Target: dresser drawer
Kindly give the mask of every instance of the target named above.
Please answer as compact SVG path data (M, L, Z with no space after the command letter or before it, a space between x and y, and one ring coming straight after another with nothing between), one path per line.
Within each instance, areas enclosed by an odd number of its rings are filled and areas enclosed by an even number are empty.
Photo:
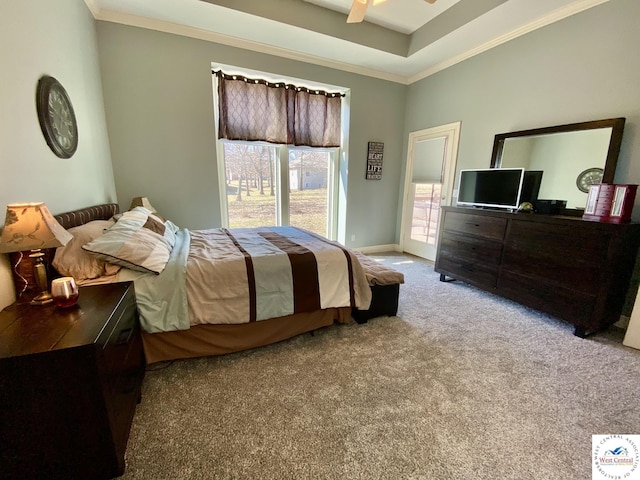
M145 364L135 299L134 295L127 296L123 300L112 319L113 327L102 349L104 361L105 395L109 398L107 402L113 435L116 440L115 444L119 455L123 457L136 404L140 396L140 388L144 374Z
M493 266L500 264L502 253L502 244L494 241L490 241L481 237L471 236L467 236L453 232L445 231L441 237L438 255L438 258L462 259Z
M134 335L138 334L137 309L135 303L123 302L123 303L112 319L113 327L103 347L104 355L108 372L111 372L119 369L119 364L123 362L130 347Z
M602 273L609 245L609 237L605 232L583 229L578 236L573 228L562 225L551 228L547 225L521 221L512 221L504 246L503 267L511 271L535 277L547 279L552 283L565 286L571 289L595 295L600 287Z
M126 445L137 402L140 398L142 380L144 375L145 363L141 337L137 326L128 344L128 349L122 363L118 365L117 371L112 372L113 385L112 385L110 406L115 420L113 427L114 436L117 440L116 445L123 448L120 453L124 456L124 448Z
M460 258L443 256L439 255L435 271L479 286L486 287L495 288L497 283L498 269L498 265L489 265L471 260Z
M577 326L590 327L591 315L595 306L596 296L562 287L554 283L544 282L528 276L521 275L503 268L498 283L498 293L504 296L515 300L523 304L569 321Z
M503 218L480 215L454 212L446 212L443 227L445 231L456 232L465 235L472 235L495 240L502 241L504 237L506 228L507 220Z
M551 226L546 224L527 221L512 220L505 243L512 250L520 252L553 253L559 258L565 258L569 256L575 262L581 263L600 264L604 261L605 256L611 236L610 232L597 229L584 228L590 223L584 222L575 226L571 225L555 225ZM581 226L580 230L576 230L576 226Z
M136 307L135 291L132 283L128 288L110 317L108 322L104 327L97 340L96 343L105 346L110 342L113 343L117 340L113 337L117 337L119 335L118 331L123 329L123 321L130 325L132 321L131 318L133 315L135 323Z

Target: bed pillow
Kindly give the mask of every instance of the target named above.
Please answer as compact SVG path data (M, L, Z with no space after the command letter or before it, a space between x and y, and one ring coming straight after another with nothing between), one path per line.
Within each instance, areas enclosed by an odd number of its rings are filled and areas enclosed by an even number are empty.
M152 213L144 207L137 207L132 210L123 213L119 220L101 236L86 244L82 248L105 261L117 264L134 270L159 274L164 270L176 240L175 234L177 227L173 224Z
M65 245L56 249L52 263L57 272L64 276L71 276L78 281L97 278L106 275L113 275L119 271L121 267L117 265L111 264L90 254L81 248L83 245L97 238L103 234L105 230L114 225L114 222L110 220L95 220L82 225L68 229L73 236L72 240Z

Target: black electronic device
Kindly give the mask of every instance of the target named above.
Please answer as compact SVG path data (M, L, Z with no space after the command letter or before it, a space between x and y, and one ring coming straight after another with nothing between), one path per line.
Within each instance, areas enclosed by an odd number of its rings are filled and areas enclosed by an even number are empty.
M552 214L556 215L562 213L566 207L567 201L565 200L539 199L534 202L534 209L536 213L545 214Z
M520 198L520 202L529 202L533 204L537 201L542 180L543 171L535 171L525 171L524 174L522 189Z

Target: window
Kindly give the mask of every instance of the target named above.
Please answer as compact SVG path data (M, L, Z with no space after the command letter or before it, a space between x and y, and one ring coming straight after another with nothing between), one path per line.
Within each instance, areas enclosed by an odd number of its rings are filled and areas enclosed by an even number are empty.
M251 227L270 225L290 225L302 227L332 239L336 238L338 164L340 148L333 146L341 137L341 94L303 88L301 93L299 87L280 93L272 91L280 85L235 75L219 74L214 76L214 87L218 84L216 99L219 125L219 146L218 151L223 223L230 228ZM295 102L294 120L286 115ZM314 145L310 146L286 145L287 141ZM284 117L285 125L277 126ZM263 114L265 108L274 110Z
M226 226L231 228L254 227L268 225L292 225L304 228L330 238L335 238L333 222L335 205L334 197L337 162L337 149L323 149L297 148L289 146L277 146L254 142L221 141L223 148L224 189L226 193ZM282 155L286 161L281 161Z
M276 159L278 155L278 147L249 143L223 142L224 148L224 157L225 185L227 201L227 224L230 228L251 227L277 224L276 179L277 172Z
M289 186L289 204L290 224L302 227L325 236L331 238L331 221L332 189L328 188L334 176L335 167L333 158L337 156L330 151L319 149L289 149L288 156Z

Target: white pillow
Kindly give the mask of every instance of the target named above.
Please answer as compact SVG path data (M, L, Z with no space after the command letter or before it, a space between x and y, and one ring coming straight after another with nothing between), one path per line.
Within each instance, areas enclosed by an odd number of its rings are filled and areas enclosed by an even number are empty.
M143 207L136 207L132 210L123 213L119 220L103 234L81 248L92 253L102 260L120 265L135 270L160 274L165 267L176 241L175 233L178 228L172 223L162 218Z

